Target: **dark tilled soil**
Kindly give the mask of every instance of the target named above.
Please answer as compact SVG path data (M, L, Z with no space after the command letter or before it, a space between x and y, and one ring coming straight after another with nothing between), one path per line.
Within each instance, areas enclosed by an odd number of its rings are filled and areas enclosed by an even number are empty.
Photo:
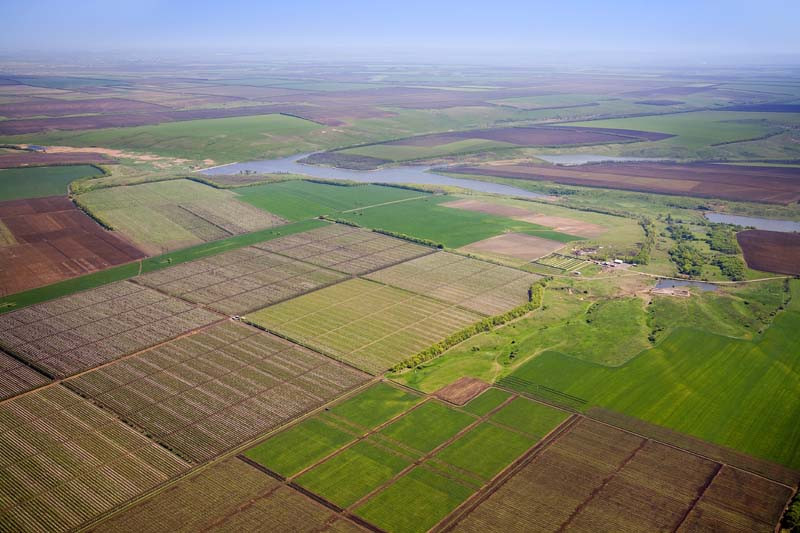
M748 230L737 233L737 239L742 249L746 263L751 268L763 271L791 275L800 275L800 234L796 233L778 232L759 230Z

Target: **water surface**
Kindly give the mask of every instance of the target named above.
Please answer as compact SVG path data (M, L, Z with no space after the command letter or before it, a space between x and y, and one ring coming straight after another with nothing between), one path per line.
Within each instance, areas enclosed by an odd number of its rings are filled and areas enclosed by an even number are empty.
M322 179L347 180L365 183L397 183L453 186L484 193L489 193L531 198L544 198L546 195L511 186L475 180L448 177L430 172L431 167L419 166L397 166L368 171L352 170L304 164L297 162L310 154L300 154L284 158L236 163L206 169L201 172L207 175L226 174L236 174L246 171L262 173L289 173L302 174Z
M659 279L655 287L657 289L684 287L695 287L699 288L703 291L715 291L719 288L715 284L699 281L678 280L664 279Z
M718 213L705 213L705 217L710 221L716 223L734 224L745 227L751 226L757 229L781 232L800 232L800 222L764 218L733 215Z

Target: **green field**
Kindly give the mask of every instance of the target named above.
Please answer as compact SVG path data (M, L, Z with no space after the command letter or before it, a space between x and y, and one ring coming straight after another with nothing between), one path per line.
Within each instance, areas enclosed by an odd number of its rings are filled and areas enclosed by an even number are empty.
M68 192L68 186L70 182L81 178L99 176L104 173L92 165L75 165L70 166L33 167L8 169L0 169L0 201L53 196L66 196Z
M148 273L182 263L214 255L283 236L306 231L326 225L328 223L318 220L308 220L282 226L277 229L267 229L222 240L195 246L143 260L139 262L119 266L30 290L0 298L0 314L27 306L32 305L117 281L131 278L141 273Z
M240 188L235 191L238 198L243 201L289 220L301 220L325 214L330 215L343 211L428 195L426 193L405 189L367 184L355 186L339 186L296 180L278 183Z
M292 476L311 465L355 439L353 434L341 430L316 418L311 418L283 432L248 450L245 455L255 461L284 476Z
M524 398L518 397L490 416L491 420L526 433L539 440L560 424L566 420L568 416L566 412L557 410L542 404L534 402Z
M429 452L453 436L474 421L473 417L446 407L445 405L435 401L428 401L381 430L381 434L391 438L421 452Z
M413 469L406 475L356 509L356 514L383 529L397 533L420 533L428 530L448 514L471 495L472 489L462 485L420 466Z
M352 279L249 314L246 319L259 326L285 336L372 373L380 373L464 327L480 320L481 316L469 311L402 290L361 279Z
M509 398L510 393L496 388L489 388L477 397L468 402L464 407L464 410L480 416L484 415L492 410Z
M364 496L390 479L408 465L410 461L394 453L385 450L366 441L361 441L298 477L295 482L311 491L324 497L340 507L348 507Z
M343 214L339 216L366 227L382 229L422 238L441 243L450 248L456 248L507 232L519 232L562 242L581 240L583 238L554 231L543 226L513 220L509 218L439 206L444 202L454 201L452 196L433 196L427 198L389 205Z
M152 254L186 247L258 230L284 223L283 219L239 201L232 191L218 189L189 180L182 179L156 182L130 186L97 189L78 196L79 202L105 224L124 234L145 251Z
M217 164L260 158L277 157L304 151L311 151L331 145L346 143L349 136L332 133L323 133L324 126L299 118L276 114L242 117L194 120L153 125L68 132L52 132L2 138L4 142L29 142L34 144L80 146L98 146L150 153L163 156L183 158L199 161L210 159Z
M397 162L448 156L508 148L513 148L517 146L510 143L500 142L475 138L432 146L417 146L394 144L375 144L343 150L341 152L349 154L371 157Z
M798 124L800 118L789 113L754 113L715 111L701 111L697 112L592 121L571 123L567 126L578 126L628 129L666 133L676 136L657 143L692 149L702 148L710 145L757 138L774 131L777 124Z
M535 443L537 439L487 423L481 423L438 453L435 457L445 462L478 475L487 481L513 461Z
M677 329L655 348L646 351L620 368L609 368L568 357L556 352L546 352L533 359L512 375L584 398L591 405L598 405L702 438L706 440L795 468L800 467L800 426L796 422L800 413L800 399L795 392L800 389L800 337L796 334L800 327L800 282L792 281L792 303L776 317L772 326L755 341L738 340L690 329Z
M358 395L339 404L331 409L331 413L365 428L373 428L404 412L421 401L421 397L410 393L397 387L380 382Z

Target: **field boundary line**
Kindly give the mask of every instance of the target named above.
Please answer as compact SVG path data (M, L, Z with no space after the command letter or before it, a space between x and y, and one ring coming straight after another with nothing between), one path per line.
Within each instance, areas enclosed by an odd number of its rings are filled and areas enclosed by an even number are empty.
M708 478L703 486L702 486L693 500L673 529L673 533L677 532L703 497L708 489L717 478L724 467L723 463L717 463L715 470Z
M432 533L441 533L452 530L461 521L523 469L536 459L543 452L564 435L570 432L582 420L579 415L573 414L534 444L513 462L496 475L429 530Z
M436 195L437 193L428 194L392 201L376 204L366 206L342 211L339 211L339 213L347 213L378 207L416 200Z
M169 489L174 485L183 480L199 473L241 453L282 431L299 423L323 411L327 407L358 394L381 380L375 377L374 378L348 391L327 403L307 412L284 424L252 438L233 449L222 452L216 456L202 463L192 466L187 470L147 490L120 504L114 508L98 515L76 527L76 531L84 532L112 517L134 507L140 503Z
M637 447L623 459L623 460L608 476L604 478L600 484L592 490L588 497L581 502L572 512L568 518L561 525L558 530L560 532L566 531L570 524L597 495L601 493L610 482L620 474L620 473L634 458L645 446L649 441L649 439L642 439Z
M90 399L78 392L68 385L69 381L88 373L98 370L113 364L136 356L146 351L157 348L170 342L189 336L193 335L202 331L216 326L230 319L226 317L217 321L194 329L171 338L103 363L101 364L64 377L52 377L51 382L8 398L0 400L0 406L9 401L58 384L63 384L71 391L88 400Z
M418 458L401 470L391 478L374 489L347 507L347 511L352 511L392 485L407 474L416 467L423 467L430 459L434 457L442 450L459 439L482 423L486 421L494 414L513 401L516 398L512 395L483 415L477 416L474 420L449 438ZM428 402L437 402L443 405L448 405L433 396L428 396L426 400L417 405L424 404ZM449 479L454 480L449 476L443 476Z

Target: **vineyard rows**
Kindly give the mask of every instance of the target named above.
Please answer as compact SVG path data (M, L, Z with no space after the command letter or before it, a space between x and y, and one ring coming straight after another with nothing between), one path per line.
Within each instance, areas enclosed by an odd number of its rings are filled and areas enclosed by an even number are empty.
M0 344L27 360L32 362L56 376L63 377L85 370L220 320L218 315L183 301L127 281L123 281L50 302L29 307L0 316Z
M245 313L343 279L344 274L254 248L250 247L167 268L137 278L141 283L197 303L203 304L230 315Z
M12 397L50 382L50 379L28 366L22 363L0 350L0 400Z
M260 249L274 252L310 263L353 275L366 273L429 253L429 248L370 231L339 224L336 224L272 240L255 246Z
M0 531L64 531L75 527L184 471L188 465L161 447L60 385L55 385L8 401L0 406Z
M144 430L155 439L194 461L203 461L258 434L277 426L334 398L365 381L365 375L328 358L274 336L234 322L228 322L162 345L125 360L82 375L69 381L69 385Z
M539 277L519 270L445 252L441 252L417 258L370 274L366 278L459 305L486 315L500 314L527 301L529 288Z
M554 253L536 260L535 263L559 269L565 271L571 271L580 267L587 262L583 259Z

